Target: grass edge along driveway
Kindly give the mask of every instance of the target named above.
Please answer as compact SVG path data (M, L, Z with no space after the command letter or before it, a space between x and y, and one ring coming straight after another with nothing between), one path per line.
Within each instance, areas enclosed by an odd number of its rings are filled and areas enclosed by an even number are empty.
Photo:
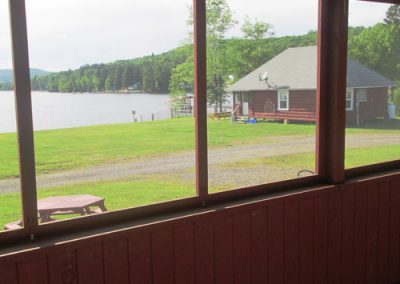
M51 172L87 167L92 165L115 162L142 157L157 156L182 151L194 150L194 118L181 118L179 119L165 120L137 123L105 125L66 129L39 131L35 132L35 157L37 174L43 174ZM253 143L258 139L285 135L315 135L315 125L286 125L275 123L260 123L251 125L233 124L228 120L215 121L208 120L208 135L209 147L219 147L237 145L247 143ZM0 179L18 176L18 156L16 138L16 134L0 134Z
M135 158L156 156L183 151L194 151L194 118L180 118L176 119L154 121L139 123L116 124L64 129L40 131L35 132L35 149L36 169L37 175L71 169L83 168L94 165L122 161ZM276 136L293 136L297 135L308 136L315 135L315 126L311 124L292 124L286 125L279 123L233 124L228 120L208 120L208 142L210 148L256 143L263 143ZM18 176L18 158L16 133L12 134L0 134L0 179ZM378 134L382 135L395 133L399 130L358 129L347 129L347 133L353 135Z

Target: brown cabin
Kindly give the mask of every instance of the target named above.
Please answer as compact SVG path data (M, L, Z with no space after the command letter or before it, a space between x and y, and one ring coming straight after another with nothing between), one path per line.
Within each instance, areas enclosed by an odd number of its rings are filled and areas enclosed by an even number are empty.
M194 0L196 80L196 158L197 195L186 199L95 215L39 226L36 209L36 186L34 166L32 121L30 103L30 85L25 9L24 0L12 0L10 4L15 75L15 88L18 122L23 229L0 233L0 284L97 283L113 284L138 283L196 284L265 283L275 284L286 283L370 283L389 284L400 283L400 161L398 156L392 161L349 170L344 167L345 98L342 91L346 86L347 36L347 1L320 1L319 26L319 62L322 67L318 72L321 91L317 139L317 175L214 194L207 192L206 72L205 67L205 1ZM384 2L398 3L398 0L388 0Z
M242 78L227 89L233 94L233 108L235 117L246 116L246 117L306 121L316 121L317 47L307 46L287 49L266 63ZM353 60L348 58L347 66L346 118L348 122L359 125L368 120L388 116L388 99L389 89L396 87L396 83Z

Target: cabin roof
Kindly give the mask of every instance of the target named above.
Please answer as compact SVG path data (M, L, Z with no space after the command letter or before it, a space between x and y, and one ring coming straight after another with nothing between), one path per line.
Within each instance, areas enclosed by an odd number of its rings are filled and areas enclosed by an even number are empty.
M239 80L227 89L229 92L238 91L248 91L265 90L269 88L266 82L259 79L260 74L267 72L268 76L268 83L272 88L287 87L291 89L316 89L317 81L317 46L300 47L289 48L276 56L261 66ZM372 87L387 87L396 86L395 82L383 76L359 63L352 59L348 58L347 71L347 86L351 88Z

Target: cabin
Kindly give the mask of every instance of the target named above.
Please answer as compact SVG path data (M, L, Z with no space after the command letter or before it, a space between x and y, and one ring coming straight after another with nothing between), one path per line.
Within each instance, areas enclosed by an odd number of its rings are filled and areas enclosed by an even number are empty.
M194 53L195 63L196 195L178 200L82 217L43 225L38 224L36 191L34 145L30 91L27 26L24 0L15 0L10 2L19 151L23 229L0 232L0 283L11 284L95 283L116 284L137 283L170 284L291 283L372 283L389 284L400 283L400 156L392 156L394 160L346 170L344 165L345 147L346 90L348 10L347 1L320 1L318 59L317 83L318 117L311 117L317 122L316 175L217 193L208 193L206 67L206 6L204 0L194 0ZM290 96L282 96L279 108L291 108ZM398 0L375 0L379 2L398 4ZM287 84L275 81L271 72L271 84ZM311 94L314 89L300 91ZM367 3L359 0L360 5Z
M317 46L301 47L289 48L239 80L228 88L229 92L233 94L233 109L235 118L242 116L254 118L261 118L285 120L309 121L316 122L317 58ZM349 123L360 125L367 121L380 117L388 118L388 97L390 89L396 87L396 83L388 79L376 72L349 58L347 58L347 65L346 119Z

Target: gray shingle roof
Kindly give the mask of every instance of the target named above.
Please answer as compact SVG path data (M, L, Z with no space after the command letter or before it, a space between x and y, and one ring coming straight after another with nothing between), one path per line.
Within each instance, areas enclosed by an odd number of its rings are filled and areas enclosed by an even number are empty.
M289 48L276 56L269 61L242 78L228 88L228 92L239 91L249 91L264 90L268 88L266 82L259 80L259 75L268 72L268 83L274 87L288 87L291 89L316 89L317 81L317 46L301 47ZM351 59L348 59L347 74L347 83L348 87L371 87L396 86L396 83L390 80L370 69Z

